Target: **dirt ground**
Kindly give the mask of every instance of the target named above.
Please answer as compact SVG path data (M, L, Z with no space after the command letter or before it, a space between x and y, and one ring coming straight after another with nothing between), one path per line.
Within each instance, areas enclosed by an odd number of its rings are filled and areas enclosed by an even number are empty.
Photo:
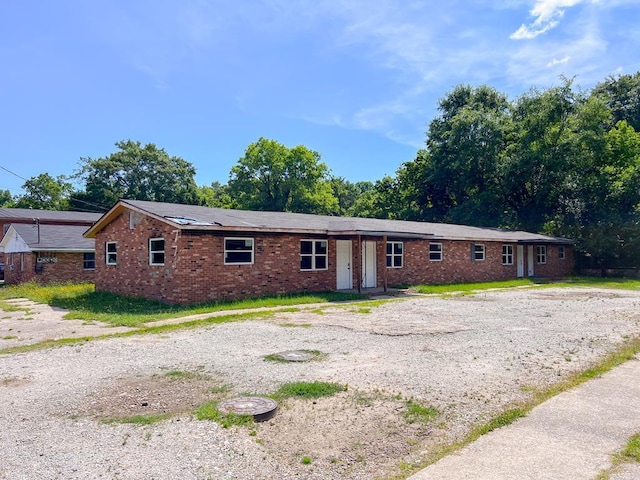
M69 422L115 423L137 415L161 415L164 420L149 427L129 427L133 436L143 428L168 441L170 428L189 428L195 409L208 401L220 401L237 395L267 395L287 381L328 381L344 385L346 390L334 396L312 400L287 399L280 404L275 418L252 426L220 430L227 442L239 441L246 447L227 450L228 473L218 475L211 459L202 461L197 470L179 473L164 465L165 474L132 466L126 475L106 478L136 478L155 472L154 478L286 478L385 478L406 473L436 446L461 439L475 425L531 397L533 392L586 368L627 339L640 333L640 292L587 289L518 289L457 297L415 297L383 299L374 305L306 307L267 318L167 334L95 341L80 348L67 347L50 356L51 372L41 363L47 352L26 355L0 356L0 399L28 400L43 388L50 389L53 400L44 413L46 419L54 416L70 428ZM0 348L50 339L127 330L66 320L61 311L17 301L26 311L4 312L0 322ZM293 348L320 351L324 357L312 361L287 363L265 361L266 355ZM79 379L65 391L54 369L62 366ZM100 478L89 461L68 478ZM408 415L411 404L429 408L435 413L426 420ZM7 474L24 479L10 465L21 449L9 450ZM178 446L162 444L169 450Z

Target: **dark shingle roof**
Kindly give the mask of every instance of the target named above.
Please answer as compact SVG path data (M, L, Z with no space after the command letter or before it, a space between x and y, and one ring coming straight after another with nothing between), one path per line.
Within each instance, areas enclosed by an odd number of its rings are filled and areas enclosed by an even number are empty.
M0 219L15 220L25 220L30 221L37 218L42 222L48 221L61 222L67 221L70 222L81 222L90 225L99 219L103 215L99 213L64 211L40 210L35 209L13 208L0 208Z
M48 225L42 224L38 226L25 224L12 224L12 226L18 234L27 244L32 251L54 250L57 251L92 251L96 248L94 240L83 236L87 229L87 226L59 225Z
M331 235L372 234L402 237L420 237L437 239L520 242L573 243L569 239L554 237L526 232L448 224L366 218L328 216L296 213L280 212L249 211L134 200L121 200L111 211L106 214L88 231L88 236L93 236L125 208L153 216L173 224L178 228L202 230L260 232L287 232L327 234Z

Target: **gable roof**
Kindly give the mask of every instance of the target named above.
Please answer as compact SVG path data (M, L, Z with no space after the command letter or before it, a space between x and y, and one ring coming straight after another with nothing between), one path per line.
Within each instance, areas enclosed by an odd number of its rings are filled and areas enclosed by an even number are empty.
M67 222L82 223L87 225L91 225L101 217L101 213L66 211L43 210L19 208L0 208L0 220L7 220L13 223L32 223L35 219L39 219L41 223L49 222L62 223Z
M531 243L537 242L571 244L573 240L520 231L515 231L493 228L482 228L450 224L366 218L329 216L283 212L248 211L135 200L121 200L86 232L87 237L92 238L109 223L127 210L138 212L168 223L177 229L190 230L230 232L293 233L331 235L385 235L393 237L413 237L438 240L459 240L492 241Z
M0 243L0 247L7 253L11 253L10 245L26 245L29 251L58 251L81 252L93 252L95 249L95 240L82 236L88 227L82 225L78 226L74 225L52 225L42 224L38 226L30 224L11 224L7 232Z

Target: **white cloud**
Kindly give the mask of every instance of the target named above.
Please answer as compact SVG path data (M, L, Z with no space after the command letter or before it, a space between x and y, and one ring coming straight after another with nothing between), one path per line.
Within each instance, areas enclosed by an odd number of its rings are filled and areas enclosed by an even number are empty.
M559 20L563 17L566 7L572 7L583 2L585 0L537 0L535 5L530 14L536 18L533 23L526 25L522 25L509 37L515 40L532 39L554 28L559 24Z
M547 64L547 67L552 67L560 64L564 64L568 62L569 61L571 57L568 55L567 55L561 59L557 59L555 58Z

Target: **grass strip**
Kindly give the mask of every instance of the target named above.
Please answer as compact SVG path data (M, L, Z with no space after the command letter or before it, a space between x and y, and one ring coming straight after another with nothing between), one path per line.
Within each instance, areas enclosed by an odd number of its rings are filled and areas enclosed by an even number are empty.
M250 312L217 316L194 320L180 323L146 327L137 328L126 332L122 332L93 336L74 337L43 341L27 345L21 345L0 349L0 355L24 353L57 347L79 345L94 340L101 340L115 338L121 338L147 334L159 334L186 329L191 329L204 326L263 318L267 318L273 315L273 312Z

